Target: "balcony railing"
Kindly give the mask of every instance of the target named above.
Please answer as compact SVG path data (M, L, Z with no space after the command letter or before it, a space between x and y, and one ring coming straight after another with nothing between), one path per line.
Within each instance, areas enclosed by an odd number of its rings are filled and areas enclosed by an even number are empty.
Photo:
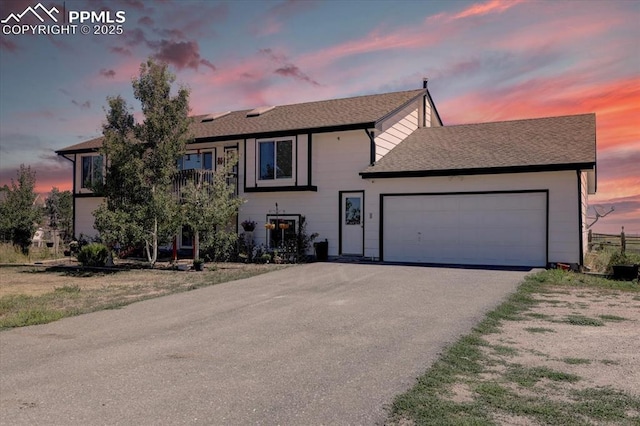
M182 170L178 172L174 179L174 194L181 194L185 186L191 181L196 187L204 187L207 182L206 188L212 188L214 180L215 171L202 169L188 169L186 170ZM226 177L227 185L235 187L235 192L237 195L237 176L233 175Z

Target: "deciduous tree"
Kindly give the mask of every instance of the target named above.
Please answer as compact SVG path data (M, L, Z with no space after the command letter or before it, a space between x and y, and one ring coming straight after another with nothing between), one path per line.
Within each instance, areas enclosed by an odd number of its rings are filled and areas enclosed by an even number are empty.
M183 188L181 196L182 200L181 211L182 224L190 227L194 234L194 260L200 258L200 245L206 248L212 248L216 257L237 240L237 234L232 227L232 220L237 216L239 208L244 201L235 195L236 187L227 183L227 177L237 162L237 157L228 157L225 166L217 169L210 183L203 174L198 178L187 183ZM201 237L205 236L201 244Z
M67 239L72 236L73 206L73 201L71 191L59 191L58 187L53 187L46 201L46 210L49 220L49 226L60 233Z
M24 254L28 254L32 237L37 227L38 222L42 219L42 210L33 204L37 196L35 192L36 175L29 166L21 164L17 174L17 181L11 179L11 187L7 189L5 199L0 202L0 232L15 245L20 247Z
M171 95L171 86L176 77L168 71L168 65L149 60L141 65L139 77L132 82L135 99L140 101L144 121L136 123L133 114L121 96L108 98L109 107L103 128L104 142L102 151L107 163L104 183L95 189L105 195L105 201L94 214L96 219L96 226L105 242L126 245L143 244L149 262L152 267L157 260L159 243L169 238L176 230L179 224L178 216L179 206L177 198L173 192L173 178L177 170L177 161L183 153L188 139L189 113L189 90L181 86L175 95Z

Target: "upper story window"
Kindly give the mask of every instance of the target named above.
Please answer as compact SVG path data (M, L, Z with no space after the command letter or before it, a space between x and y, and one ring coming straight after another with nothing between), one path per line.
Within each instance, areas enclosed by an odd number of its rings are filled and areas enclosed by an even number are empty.
M258 142L259 146L259 180L292 179L293 175L293 162L294 154L293 141L290 139L276 139L278 140L262 141Z
M82 156L82 175L81 188L87 188L91 189L94 185L103 182L103 155L92 155L90 156Z
M183 155L177 162L177 166L178 170L187 170L196 169L213 170L213 156L212 152L203 152L201 153L191 153Z

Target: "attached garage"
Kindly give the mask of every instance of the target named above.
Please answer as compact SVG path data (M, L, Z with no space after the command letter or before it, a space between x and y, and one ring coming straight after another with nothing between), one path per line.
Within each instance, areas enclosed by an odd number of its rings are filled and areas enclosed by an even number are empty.
M445 264L526 266L541 267L547 266L548 248L548 190L533 191L432 194L381 194L382 227L381 232L381 260L390 261Z

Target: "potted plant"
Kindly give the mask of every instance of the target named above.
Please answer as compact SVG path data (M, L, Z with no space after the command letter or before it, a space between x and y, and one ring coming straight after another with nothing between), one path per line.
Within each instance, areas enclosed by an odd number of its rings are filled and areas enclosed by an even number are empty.
M194 270L197 271L203 271L204 267L204 260L200 258L196 258L198 259L194 259L193 264Z
M254 231L256 226L256 221L246 220L241 223L241 225L245 232L252 232Z
M640 265L639 265L637 257L623 253L616 252L610 257L609 266L613 273L613 278L621 280L632 280L638 278L639 270Z

